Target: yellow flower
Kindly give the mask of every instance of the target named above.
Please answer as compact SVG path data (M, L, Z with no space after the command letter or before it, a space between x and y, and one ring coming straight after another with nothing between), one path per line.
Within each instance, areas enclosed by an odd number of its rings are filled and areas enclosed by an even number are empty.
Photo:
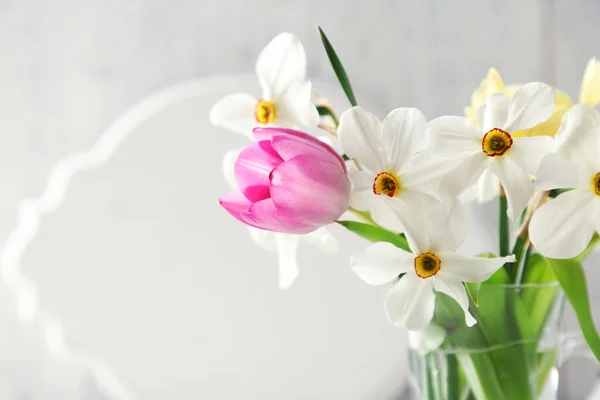
M488 96L497 93L504 93L511 98L521 85L505 85L499 72L495 68L490 68L486 77L482 80L480 85L473 93L471 97L471 105L465 108L465 115L473 124L477 125L476 116L477 109L486 101ZM564 114L572 105L571 100L567 94L558 90L556 92L556 107L554 112L548 120L539 124L531 129L515 132L513 136L517 137L528 136L536 136L543 135L554 136L557 132ZM600 88L600 64L589 76L593 76L590 80L599 90ZM598 92L598 98L600 101L600 90ZM587 67L590 68L590 63ZM596 70L598 75L596 77Z
M593 107L600 103L600 62L593 58L588 61L582 80L579 103L581 103L589 105Z

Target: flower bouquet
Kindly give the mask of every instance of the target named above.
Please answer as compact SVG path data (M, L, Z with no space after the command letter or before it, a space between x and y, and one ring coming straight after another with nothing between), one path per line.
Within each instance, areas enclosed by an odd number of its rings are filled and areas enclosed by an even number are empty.
M352 107L339 114L324 100L313 95L311 84L306 78L306 55L298 38L286 32L277 36L260 52L255 69L263 93L258 98L244 92L228 95L215 104L209 116L213 124L244 134L251 141L246 148L226 153L223 172L233 190L219 199L227 212L250 228L250 235L259 246L278 252L280 287L287 288L299 273L294 254L299 241L311 242L327 251L335 251L338 243L325 226L335 222L373 243L350 257L350 268L365 282L372 285L390 284L384 307L390 323L411 331L411 382L417 399L537 399L546 387L557 359L561 307L564 296L571 302L590 350L600 359L600 339L592 320L586 282L581 262L599 243L600 209L600 114L592 108L600 101L600 76L596 60L591 60L585 72L579 104L573 105L567 95L544 83L505 86L498 72L492 68L474 93L464 116L441 116L430 121L416 108L399 108L391 111L383 121L359 106L344 67L324 33L320 32L327 56ZM466 255L458 250L468 230L465 206L472 201L486 202L497 198L499 209L498 229L499 247L484 254Z

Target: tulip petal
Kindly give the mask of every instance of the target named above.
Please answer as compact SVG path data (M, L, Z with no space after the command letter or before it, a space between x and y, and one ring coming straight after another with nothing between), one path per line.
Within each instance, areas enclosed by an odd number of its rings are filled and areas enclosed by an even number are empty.
M362 280L371 285L379 285L387 283L399 277L400 274L410 272L414 267L414 263L415 255L399 248L390 243L384 242L377 242L361 252L354 255L350 258L350 264L353 270Z
M507 155L501 157L500 160L494 162L491 167L491 171L497 176L504 190L508 202L507 213L508 218L513 221L518 217L525 208L533 192L533 185L531 179L524 166L520 161Z
M489 96L486 101L477 111L477 117L479 126L481 126L483 132L487 132L495 128L500 128L504 126L507 120L510 101L509 97L503 93L497 93Z
M569 160L585 166L589 169L597 171L600 170L599 161L597 157L600 143L598 139L600 136L600 114L588 105L578 104L566 113L562 123L556 135L556 142L559 153Z
M575 189L560 195L555 199L548 201L535 212L530 223L529 232L532 243L541 254L548 257L562 259L576 257L584 250L595 232L600 215L599 210L599 198L591 190Z
M252 129L261 125L256 121L255 114L255 108L258 100L249 94L241 93L234 93L226 96L219 100L212 108L209 115L209 120L213 125L225 128L241 134L252 139Z
M305 80L306 72L306 57L304 49L301 42L295 35L288 33L281 33L271 40L261 52L258 57L256 65L256 73L263 89L263 94L266 100L276 100L285 92L290 85L296 82Z
M242 150L237 159L234 170L236 181L241 191L250 201L254 202L265 199L270 197L269 186L269 175L274 168L284 161L272 147L270 141L261 141L251 144Z
M296 234L303 234L311 232L320 226L319 225L311 224L303 220L292 217L287 213L283 212L276 207L272 199L269 198L253 203L246 213L242 213L243 222L259 228L276 232Z
M357 106L345 111L340 118L340 124L338 128L338 134L341 145L348 156L357 160L373 172L378 173L384 171L388 162L386 152L381 143L383 126L377 117Z
M534 185L537 189L548 190L564 188L575 188L586 189L590 186L591 180L591 174L585 172L585 168L581 165L566 159L557 153L552 153L545 156L541 163L536 174L536 178Z
M436 276L433 280L434 289L451 297L458 303L463 310L465 315L465 321L467 326L470 327L476 324L477 322L469 312L469 299L465 289L461 281L453 279L444 279Z
M300 155L281 164L272 171L270 185L270 195L279 210L299 220L306 221L315 225L324 225L335 221L348 207L350 184L345 172L335 160L328 161L308 155Z
M389 113L383 122L383 144L387 150L389 164L389 168L395 172L403 171L414 156L424 148L427 143L428 138L427 131L427 120L421 111L415 108L398 108Z
M275 233L275 241L278 255L279 277L279 289L286 289L290 287L299 275L299 268L296 256L297 249L299 244L299 236L282 233Z
M307 81L297 82L290 85L281 95L277 102L277 114L281 121L277 119L276 124L288 127L294 126L315 127L319 124L319 116L316 108L311 100L312 96L312 87L311 83ZM286 121L287 123L281 122Z
M219 199L220 205L232 216L245 224L255 227L258 225L250 221L245 217L245 214L253 204L238 190L233 190Z
M531 128L549 119L555 108L556 100L555 89L543 83L533 82L524 85L516 91L511 100L508 113L508 119L502 129L507 132L512 133Z
M328 152L337 159L344 170L346 170L346 163L336 150L334 149L328 144L318 139L303 132L291 129L281 128L257 128L252 131L257 141L267 140L271 141L280 136L287 137L293 136L298 139L302 139L307 146L313 146L320 147ZM293 153L289 153L284 159L288 159L292 158L297 154Z
M488 258L463 255L455 252L442 252L437 254L441 262L441 268L436 277L447 279L452 279L469 282L481 282L488 279L500 268L507 262L514 262L515 258L513 255L504 257Z
M430 323L433 317L435 302L435 295L433 291L433 282L429 279L421 279L415 273L409 272L403 276L395 286L388 290L385 301L385 307L387 316L391 323L398 327L402 327L413 331L422 329Z
M302 239L306 242L312 244L316 246L321 250L327 253L335 253L339 251L339 244L335 236L334 236L327 228L323 227L302 236Z
M456 116L444 116L431 120L428 125L430 133L430 146L432 151L442 157L450 157L477 152L481 152L481 145L483 136L480 131L465 118Z
M337 160L337 157L333 157L331 153L323 144L320 140L308 140L300 136L288 135L281 135L271 138L271 144L274 149L285 162L300 155L309 155L323 160L328 162Z

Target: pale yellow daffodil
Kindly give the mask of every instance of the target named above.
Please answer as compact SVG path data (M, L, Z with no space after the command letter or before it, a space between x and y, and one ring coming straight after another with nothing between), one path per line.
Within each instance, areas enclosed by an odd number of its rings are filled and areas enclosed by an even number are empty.
M593 107L600 103L600 62L595 59L597 58L591 58L588 62L582 80L579 102Z
M473 124L477 125L476 116L476 112L479 107L486 102L488 96L498 93L503 93L510 97L523 85L505 85L501 76L495 68L490 68L486 77L482 80L480 85L473 93L471 97L471 105L465 108L465 115ZM571 108L572 104L571 100L567 94L558 90L556 92L556 107L551 117L547 120L530 129L519 131L514 133L513 137L534 136L538 136L543 135L554 136L558 130L563 116L566 111ZM600 89L600 66L589 73L591 82L599 89ZM597 90L598 98L600 100L600 90Z

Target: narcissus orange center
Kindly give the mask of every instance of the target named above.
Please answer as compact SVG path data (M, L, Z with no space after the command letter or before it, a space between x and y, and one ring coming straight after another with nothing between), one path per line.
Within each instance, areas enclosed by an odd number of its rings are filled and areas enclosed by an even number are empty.
M592 179L592 188L597 195L600 196L600 173L599 171Z
M513 144L513 140L510 134L498 128L494 128L486 133L483 138L482 143L482 151L487 155L491 157L501 156L507 152Z
M429 278L437 274L441 267L441 261L435 254L428 252L421 254L415 258L414 263L415 272L419 277L424 279Z
M263 124L268 124L272 122L276 119L276 108L275 103L263 100L259 100L256 105L255 110L255 118L258 123Z
M381 172L375 176L373 187L373 193L379 195L385 195L389 197L393 197L400 193L401 189L399 178L388 172Z

